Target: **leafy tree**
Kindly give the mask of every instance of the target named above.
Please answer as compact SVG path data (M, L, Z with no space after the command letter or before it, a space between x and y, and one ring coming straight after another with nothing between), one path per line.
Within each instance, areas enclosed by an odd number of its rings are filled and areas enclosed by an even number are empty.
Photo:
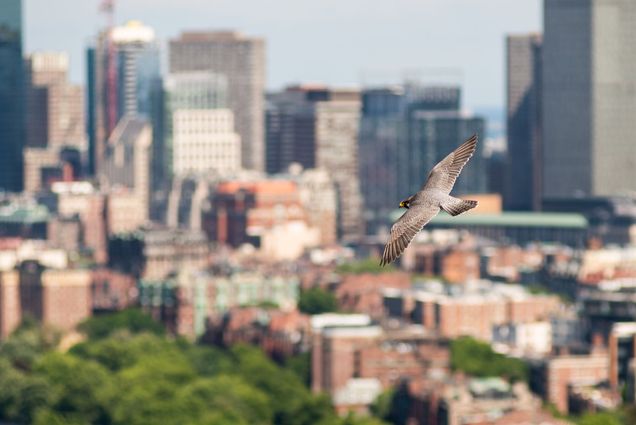
M71 349L72 353L77 355L82 358L94 360L113 371L118 371L125 368L133 366L139 362L146 356L156 356L159 352L163 357L169 353L173 355L180 355L181 353L177 346L167 339L151 334L146 334L132 335L126 332L121 331L108 338L95 341L90 341L78 344Z
M64 415L58 413L54 411L49 408L42 408L37 410L33 423L35 425L69 425L76 422L71 422L70 418L65 418Z
M0 355L6 358L16 367L23 370L30 370L37 358L46 351L54 347L59 343L60 337L58 333L46 327L42 327L33 319L27 318L5 342L0 345Z
M588 413L584 415L576 421L577 425L621 425L624 423L622 417L619 413L611 412L604 412L600 413Z
M328 395L324 394L316 396L307 395L296 402L291 409L280 414L276 423L283 425L302 425L325 424L338 423L338 418L331 404L331 401Z
M451 343L451 366L453 370L460 370L465 372L470 375L480 377L490 377L495 376L507 378L513 381L528 381L528 365L519 359L509 358L493 351L489 344L481 342L469 337L462 337L455 340Z
M165 328L151 317L138 309L128 309L120 312L103 316L96 316L88 319L79 325L79 330L86 334L92 340L104 338L119 330L126 330L132 333L139 333L146 332L161 335L165 335Z
M285 367L293 372L307 388L310 386L311 374L311 356L309 351L305 353L301 353L286 359Z
M327 395L312 395L302 381L309 371L309 355L303 355L293 359L284 367L277 365L256 348L238 345L229 350L197 345L183 339L168 338L138 312L131 311L93 319L82 326L90 338L64 353L53 350L55 346L37 328L26 326L0 346L0 420L18 424L78 424L137 425L147 424L230 425L380 425L377 421L353 416L338 418ZM15 344L12 340L23 342L22 346Z
M241 378L234 376L223 375L213 378L199 379L181 389L177 395L182 401L187 410L192 413L196 421L203 421L209 418L210 411L214 411L217 416L220 412L223 419L238 422L243 421L248 424L263 425L271 423L273 413L267 396L262 392L249 385Z
M111 396L115 389L112 377L105 368L96 362L84 360L74 356L56 352L49 352L36 363L34 370L34 374L43 378L51 385L51 395L48 406L68 422L87 423L109 423L108 407Z
M313 396L303 384L295 373L290 370L281 368L266 357L259 349L244 345L236 345L230 351L237 363L237 372L249 383L268 395L274 412L274 423L281 425L313 425L332 417L334 412L329 399L323 396Z
M318 314L337 311L337 301L334 295L330 292L318 287L314 287L307 290L301 291L298 304L299 311L309 314Z
M394 396L395 392L395 389L390 389L382 392L371 405L370 408L372 415L378 418L385 419L389 417Z
M45 379L28 375L24 372L14 368L8 360L4 358L0 358L0 419L4 419L18 423L31 423L38 408L48 405L51 397L51 391L49 383Z
M343 418L339 419L338 425L386 425L387 423L373 417L364 416L360 417L351 413Z
M220 348L200 345L195 345L188 342L182 345L182 349L184 353L188 358L195 370L197 375L203 377L211 377L219 374L235 372L236 365L234 361L228 353Z
M179 389L194 380L196 375L192 366L185 355L174 349L174 347L164 351L149 351L144 355L139 356L134 364L117 372L118 390L112 399L111 410L115 424L173 424L186 423L191 417L182 398L176 397Z

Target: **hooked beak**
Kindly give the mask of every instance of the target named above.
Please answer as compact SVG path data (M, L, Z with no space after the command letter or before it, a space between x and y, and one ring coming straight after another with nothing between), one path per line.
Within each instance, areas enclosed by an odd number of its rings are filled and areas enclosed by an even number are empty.
M405 202L403 201L401 201L399 205L400 208L404 208L408 209L409 208Z

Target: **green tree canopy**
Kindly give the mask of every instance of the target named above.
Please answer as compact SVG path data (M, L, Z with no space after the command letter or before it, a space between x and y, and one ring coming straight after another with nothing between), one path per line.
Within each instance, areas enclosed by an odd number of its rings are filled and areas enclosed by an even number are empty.
M527 381L529 374L527 364L521 360L507 357L493 351L489 344L481 342L469 337L461 337L451 342L451 368L454 370L459 370L476 377L501 377L509 379L512 381Z
M634 423L632 422L624 422L623 417L620 413L612 412L602 412L600 413L589 413L585 414L580 418L576 422L577 425L620 425Z
M299 310L307 314L318 314L337 311L337 301L334 294L318 287L314 287L307 290L301 291L298 304Z
M376 425L376 422L356 417L338 418L327 395L312 395L302 378L308 363L308 356L299 357L299 372L276 364L255 347L239 345L229 350L194 344L183 339L167 337L137 312L125 312L114 315L96 318L82 325L90 338L65 352L56 351L54 344L46 343L37 328L25 328L0 345L0 420L18 424L83 424L138 425L154 424L265 425ZM20 338L28 342L28 355L17 355L13 340ZM113 329L107 329L106 324L113 324Z
M129 309L116 313L107 315L91 317L79 325L79 330L86 334L91 339L97 339L106 337L119 330L126 330L132 333L137 333L146 332L161 335L165 334L165 328L151 317L138 309Z

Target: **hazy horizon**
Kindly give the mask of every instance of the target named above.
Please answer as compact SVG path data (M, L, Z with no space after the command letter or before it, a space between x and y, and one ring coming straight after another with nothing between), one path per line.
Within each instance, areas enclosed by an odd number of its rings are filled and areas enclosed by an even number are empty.
M251 35L264 37L267 42L267 86L269 90L300 82L317 82L339 86L354 86L397 82L405 76L414 76L426 82L455 82L462 85L465 107L503 106L504 102L504 38L506 34L540 31L542 0L432 0L428 1L398 0L389 3L376 0L323 0L319 5L310 1L271 0L266 4L252 0L220 0L211 2L203 0L120 0L116 6L116 23L121 24L128 20L137 19L154 28L166 56L166 41L185 30L202 29L233 29ZM84 83L84 49L106 21L98 12L99 0L58 0L53 11L45 0L25 0L25 54L38 50L67 50L71 56L71 79L75 82Z

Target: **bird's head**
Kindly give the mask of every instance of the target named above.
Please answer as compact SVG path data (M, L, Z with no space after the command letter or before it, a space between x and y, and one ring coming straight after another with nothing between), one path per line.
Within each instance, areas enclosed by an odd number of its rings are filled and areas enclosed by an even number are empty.
M408 199L402 200L399 205L400 208L404 208L409 209L410 202L411 202L410 198Z

